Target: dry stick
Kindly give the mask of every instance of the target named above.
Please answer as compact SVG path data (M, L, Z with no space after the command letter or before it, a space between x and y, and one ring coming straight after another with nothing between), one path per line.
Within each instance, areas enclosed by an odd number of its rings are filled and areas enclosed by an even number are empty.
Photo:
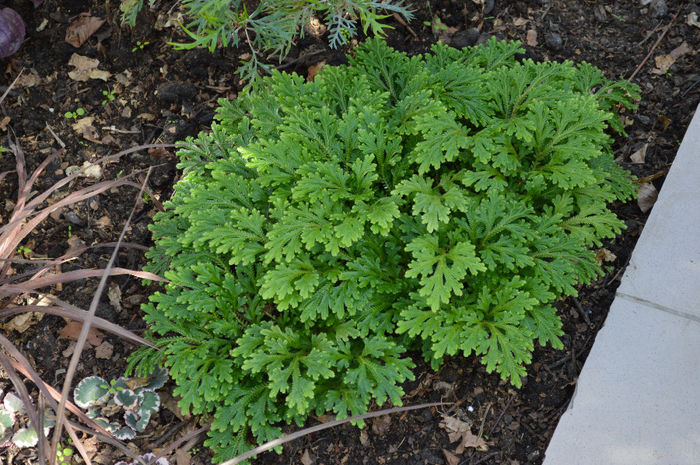
M680 13L682 8L680 7L669 23L664 29L661 35L653 45L646 56L634 71L627 79L628 81L632 81L637 74L648 60L654 51L660 43L665 36L672 24L673 24Z
M68 397L71 386L72 379L75 373L79 359L87 339L88 332L95 316L96 309L117 255L120 243L122 242L135 211L136 206L135 204L129 215L121 232L115 248L105 269L97 289L94 295L88 312L82 326L81 331L75 349L68 367L61 394L61 399L59 403L56 415L57 417L57 424L53 435L53 439L51 447L51 465L55 464L58 443L60 439L65 415L65 404ZM150 168L139 193L140 198L151 171Z
M24 70L24 68L22 68L15 79L13 81L7 88L0 98L0 103L2 103L7 95L13 87L21 75Z
M500 453L498 452L493 452L481 458L473 464L471 465L478 465L484 462L493 457L497 456Z
M496 421L491 427L487 435L490 438L495 428L498 424L504 415L512 401L515 395L511 394L503 410L499 416Z
M353 416L342 420L335 420L301 430L271 441L265 443L260 446L234 458L224 462L219 465L235 465L253 456L269 450L273 448L309 434L310 434L337 426L348 422L357 421L400 412L451 404L450 402L436 402L404 407L398 407L371 412L365 414Z
M168 454L177 448L182 444L191 440L210 429L210 425L206 425L202 427L185 435L179 439L170 444L162 450L150 461L145 465L155 465L158 459Z

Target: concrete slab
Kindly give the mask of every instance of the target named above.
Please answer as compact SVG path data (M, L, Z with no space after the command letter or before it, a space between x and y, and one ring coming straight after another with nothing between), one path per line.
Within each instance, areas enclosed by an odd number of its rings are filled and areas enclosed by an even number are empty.
M700 322L668 313L632 300L618 297L613 304L604 327L599 333L579 379L576 392L568 409L563 415L547 450L544 465L700 465L700 331Z
M696 111L662 189L637 244L618 290L618 294L636 298L665 310L700 320L700 234L700 112Z

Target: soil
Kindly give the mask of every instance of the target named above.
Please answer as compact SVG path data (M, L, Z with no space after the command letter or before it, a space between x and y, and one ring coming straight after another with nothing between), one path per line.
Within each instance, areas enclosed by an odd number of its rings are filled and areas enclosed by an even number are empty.
M0 127L16 135L31 170L59 147L65 150L38 181L36 191L50 187L72 167L144 143L171 143L207 129L219 98L234 98L242 86L235 74L241 51L233 49L176 51L167 43L186 40L179 28L162 26L176 2L157 1L141 13L135 28L123 27L118 22L118 2L47 0L35 11L28 0L1 2L18 10L27 22L28 37L18 54L0 61L0 95L23 69L21 80L11 89L0 108ZM579 297L557 303L565 329L564 350L537 347L523 387L517 390L486 371L476 358L453 357L436 373L417 359L416 381L406 383L404 405L443 401L457 403L374 419L365 430L346 425L303 437L286 445L283 454L263 453L254 464L494 464L521 465L542 463L546 446L575 389L577 377L607 313L622 274L647 216L634 201L614 208L629 226L622 236L604 246L610 253L606 276L581 289ZM700 70L696 62L700 28L687 23L690 13L700 13L698 1L655 0L643 7L638 0L592 1L483 1L432 0L412 2L417 17L407 26L390 17L389 44L410 54L425 53L438 38L457 47L483 41L491 36L522 41L532 59L586 61L602 69L609 78L631 78L643 89L638 111L624 114L628 136L615 138L615 156L624 167L660 188L700 98ZM132 187L121 187L67 208L43 222L24 244L27 258L58 257L77 239L89 244L115 241L134 204L137 209L125 239L132 244L150 245L148 226L161 201L167 200L179 175L173 149L143 149L105 166L102 180L153 169L149 180L150 196L144 202ZM15 345L28 356L46 383L61 388L72 342L66 338L63 318L47 316L27 329L7 333ZM121 294L120 306L103 299L97 314L140 334L145 326L138 306L150 292L134 277L115 277L109 281ZM105 333L112 352L90 348L82 354L76 378L97 374L109 379L121 375L133 346ZM195 419L183 419L166 405L130 447L143 451L156 450L194 428ZM282 67L306 76L313 65L342 63L349 49L329 50L323 39L306 36L293 47ZM483 448L459 451L441 425L446 416L461 420L487 443ZM107 20L79 49L64 41L67 27L84 14ZM87 308L98 281L91 279L68 284L50 292L82 308ZM98 69L109 73L109 77L79 81L69 76L73 53L99 60ZM61 270L104 267L111 249L91 249ZM16 198L16 181L11 175L0 184L0 224L7 219ZM96 463L111 463L124 457L112 447L92 439L87 442ZM191 452L178 454L177 464L210 464L210 453L199 442ZM140 270L146 261L142 251L133 248L119 252L118 266ZM24 448L6 456L8 463L30 463L38 451ZM12 155L0 156L0 172L15 169ZM86 130L72 127L83 117L94 118ZM71 185L72 191L95 181L81 177ZM83 108L84 115L69 119L64 114ZM10 390L10 381L2 378L0 384ZM186 425L174 433L172 425Z

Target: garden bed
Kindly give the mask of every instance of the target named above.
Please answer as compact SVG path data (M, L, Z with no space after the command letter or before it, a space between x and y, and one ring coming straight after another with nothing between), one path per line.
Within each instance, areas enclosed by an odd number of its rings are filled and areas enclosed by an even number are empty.
M14 129L31 169L63 144L66 153L50 165L37 187L48 188L64 175L67 168L139 144L173 142L207 129L219 97L234 98L242 86L234 74L241 50L175 51L166 43L184 39L177 27L154 28L167 21L172 2L158 2L155 10L144 9L134 30L118 25L116 5L105 11L105 2L47 1L35 11L24 1L12 2L28 22L28 39L18 54L2 61L2 85L7 86L23 68L22 76L3 103L4 126ZM416 380L405 385L404 405L443 401L456 404L376 418L362 431L347 424L288 443L282 456L271 453L260 456L255 463L376 464L540 464L548 442L575 389L576 378L602 324L627 261L647 217L635 202L614 207L628 227L621 237L604 245L606 275L580 291L579 298L564 300L557 305L564 324L564 351L537 347L523 387L519 390L501 381L497 374L487 374L477 358L452 357L435 373L416 356ZM471 45L492 36L523 41L531 59L587 61L602 69L608 78L632 78L643 90L638 112L623 114L629 136L616 138L615 155L623 166L660 188L700 96L700 76L692 64L700 28L685 23L693 8L657 1L643 8L638 1L594 2L496 2L490 11L481 11L474 2L443 1L415 2L416 18L407 26L390 19L389 44L410 54L424 53L439 38L454 46ZM27 258L57 257L78 238L87 244L114 241L138 196L134 189L120 188L67 209L43 223L25 243ZM159 202L168 199L178 175L172 150L158 149L131 154L104 168L103 179L111 179L153 166L150 184L156 198L140 204L126 240L150 246L149 224ZM64 320L48 316L21 331L13 331L7 335L32 361L44 380L55 386L61 386L72 342L62 332ZM140 334L144 328L138 305L152 292L133 277L117 277L109 280L121 295L119 307L104 298L97 314ZM77 376L99 375L107 379L120 376L134 347L115 337L103 335L111 353L92 347L83 353ZM161 446L194 428L195 419L182 418L167 401L144 434L132 442L143 453ZM308 37L297 42L282 68L304 75L313 74L318 64L344 64L347 50L329 50L324 41ZM83 12L108 20L80 49L64 42L66 28ZM446 416L465 422L487 445L458 451L445 426ZM99 60L97 68L110 74L105 80L78 81L68 75L73 53ZM51 292L86 309L96 287L96 280L85 280ZM15 196L15 180L11 176L0 184L0 215L5 221ZM109 256L88 252L62 270L104 266ZM121 458L118 452L94 440L89 443L97 463L109 463ZM140 269L146 261L141 253L130 249L119 254L119 267ZM198 444L199 452L180 455L179 461L209 463L208 451ZM93 119L86 130L65 114L80 108ZM11 153L0 157L0 172L15 168ZM13 460L24 464L37 451L23 448ZM183 421L187 424L175 433L170 429ZM91 182L81 178L72 188ZM676 61L664 70L670 56Z

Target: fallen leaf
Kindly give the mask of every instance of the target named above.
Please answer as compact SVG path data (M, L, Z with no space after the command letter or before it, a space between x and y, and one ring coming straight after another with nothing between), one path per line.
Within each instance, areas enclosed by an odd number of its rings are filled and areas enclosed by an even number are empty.
M451 452L445 449L442 449L447 465L458 465L460 462L460 458Z
M649 143L645 144L631 155L630 156L630 160L634 163L638 164L642 164L646 161L645 160L646 153Z
M105 359L107 360L112 358L114 346L106 341L105 341L98 345L95 349L95 357L99 359Z
M79 321L70 321L59 331L59 339L64 339L77 341L81 331L83 323ZM102 343L103 337L102 333L94 327L90 327L87 338L87 343L92 346L96 347Z
M92 164L86 160L81 167L85 169L80 176L85 177L89 177L94 179L98 179L102 177L103 171L99 164Z
M41 83L41 79L36 70L33 68L26 72L22 73L17 79L16 86L19 88L28 88L33 87Z
M453 417L444 415L442 416L443 420L438 425L447 431L450 442L456 442L460 440L463 433L470 430L471 425L455 417Z
M655 202L658 197L658 192L652 183L647 182L641 184L638 190L638 197L637 202L640 209L643 213L647 212L651 209Z
M689 13L686 20L686 24L690 26L700 27L700 22L698 19L698 15L697 13L693 11L693 12Z
M110 218L106 215L104 215L96 221L96 225L101 229L106 229L111 227L112 226L112 222Z
M155 116L153 114L147 113L142 113L137 116L138 119L142 119L146 121L151 121L155 120Z
M190 465L192 456L186 450L182 449L178 449L175 451L176 465Z
M520 17L517 17L513 22L514 26L519 27L526 25L528 22L528 20L524 18Z
M462 443L459 445L465 448L475 448L479 451L485 451L489 449L486 443L482 438L472 434L471 431L465 431L462 436Z
M314 462L310 456L308 449L306 449L303 454L301 460L302 464L305 465L313 465Z
M664 131L668 128L671 123L672 122L670 118L669 118L664 115L659 115L658 114L657 119L662 125L662 130Z
M677 59L686 54L692 51L692 50L685 41L682 44L674 49L668 54L663 54L655 57L656 68L651 71L654 74L660 75L666 73L670 67Z
M308 83L309 82L313 81L317 73L325 66L327 60L323 60L315 65L309 66L308 70L307 79Z
M15 331L22 333L36 324L43 319L44 313L38 312L24 312L14 317L7 323L0 325L0 327L6 331Z
M360 431L359 439L362 446L366 447L369 443L369 440L367 432L364 429Z
M77 132L82 134L83 131L85 127L91 126L95 119L96 118L92 116L88 116L77 120L73 125L72 123L72 128Z
M85 15L80 17L69 26L66 31L65 41L74 47L78 48L94 33L104 24L105 20L95 17Z
M116 283L112 283L108 289L107 294L110 304L114 307L116 311L120 312L122 309L121 303L122 295L120 288Z
M90 79L101 79L106 81L111 74L109 72L96 69L99 64L99 60L79 55L75 53L73 53L67 65L74 67L75 69L68 72L69 77L75 81L84 82Z
M10 123L11 119L9 116L4 116L0 122L0 131L4 131L3 132L7 129L7 125Z
M391 415L385 415L376 418L372 422L372 427L371 425L372 432L380 436L384 436L390 428L391 424Z
M596 250L595 259L598 264L601 265L605 262L613 262L616 260L617 256L609 250L605 248L600 249Z
M534 47L537 45L537 33L535 29L531 29L527 31L526 36L526 41L529 46Z
M326 33L327 28L325 24L316 16L312 16L309 20L309 22L306 27L307 30L312 36L319 37Z

